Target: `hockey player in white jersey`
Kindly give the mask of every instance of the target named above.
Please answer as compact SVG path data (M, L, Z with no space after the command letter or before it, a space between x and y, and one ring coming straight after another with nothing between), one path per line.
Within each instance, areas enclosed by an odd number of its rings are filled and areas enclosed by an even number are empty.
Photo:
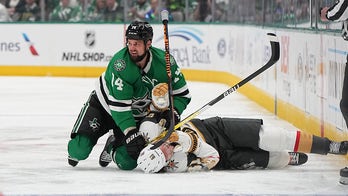
M307 155L303 153L312 153L325 155L329 153L331 154L346 155L348 148L348 141L338 142L297 130L298 131L290 131L275 127L264 125L262 119L223 118L219 117L214 117L206 119L193 119L172 134L168 140L158 148L151 149L152 143L142 150L137 161L138 167L147 173L153 173L161 171L172 172L177 172L194 171L215 169L219 170L261 168L280 168L290 165L299 165L307 162ZM141 124L139 130L148 141L155 141L163 135L168 123L167 115L162 112L151 112L144 120Z
M337 142L300 131L288 131L280 128L267 126L263 124L261 119L252 119L230 118L213 117L205 119L194 119L172 134L169 140L156 149L152 150L150 144L142 150L137 161L139 167L147 173L153 173L162 170L168 172L180 172L215 169L218 170L239 169L262 168L282 168L288 165L299 165L307 162L307 155L303 153L312 153L325 155L329 153L334 154L343 155L347 154L348 145L348 141ZM145 120L140 127L140 131L148 138L154 137L156 134L160 134L163 129L163 120L158 116L162 115L158 113L151 113Z

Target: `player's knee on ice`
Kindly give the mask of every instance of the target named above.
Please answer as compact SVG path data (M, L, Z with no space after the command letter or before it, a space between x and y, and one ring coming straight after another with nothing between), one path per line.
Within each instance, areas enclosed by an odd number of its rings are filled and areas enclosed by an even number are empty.
M96 142L94 142L89 138L87 136L81 135L76 135L76 137L75 137L69 141L68 146L68 152L70 156L79 160L84 160L88 157L94 146Z
M112 155L114 156L113 159L114 161L117 165L119 169L124 170L132 170L137 167L137 161L131 158L127 152L125 146L121 146L117 148L115 153Z

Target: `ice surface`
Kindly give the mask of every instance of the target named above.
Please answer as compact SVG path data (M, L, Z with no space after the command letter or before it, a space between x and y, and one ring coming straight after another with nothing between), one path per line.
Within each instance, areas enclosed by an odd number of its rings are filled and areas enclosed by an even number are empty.
M71 129L83 104L87 99L90 92L94 87L95 79L91 78L18 77L0 77L0 194L6 195L81 195L160 194L196 194L263 195L269 194L298 195L348 195L348 187L338 183L340 169L348 164L347 160L342 156L333 156L309 155L309 160L305 165L278 170L216 171L193 173L169 174L145 174L138 170L130 171L120 171L114 163L103 169L98 164L98 158L106 140L106 135L101 138L88 159L79 163L77 167L73 168L67 164L67 144ZM235 91L230 95L204 112L198 117L203 118L214 116L263 118L265 124L296 130L294 126L281 120ZM229 88L223 84L188 82L193 98L183 117L187 116Z

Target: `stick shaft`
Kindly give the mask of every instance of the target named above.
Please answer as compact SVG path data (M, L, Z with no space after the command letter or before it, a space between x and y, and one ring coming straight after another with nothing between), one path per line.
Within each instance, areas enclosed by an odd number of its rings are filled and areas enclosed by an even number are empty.
M276 35L271 33L267 33L270 39L272 53L271 57L267 63L259 69L238 83L231 87L223 93L203 106L199 109L188 116L180 122L179 123L175 125L174 129L178 129L179 128L184 124L191 120L209 108L227 96L238 89L257 76L269 68L279 60L280 54L280 48L278 40L276 39Z
M170 123L168 131L171 133L173 132L174 128L174 106L173 97L172 78L171 70L170 57L169 43L168 26L168 11L164 10L161 13L164 31L164 35L165 53L166 70L167 74L168 82L167 81L168 87L169 104L170 114ZM150 148L153 149L154 149L158 147L167 140L161 140L154 144L154 146Z
M174 129L178 129L179 128L184 124L191 120L209 108L236 90L257 76L262 73L273 65L279 60L280 54L280 48L279 43L275 34L271 33L266 34L269 36L271 47L272 54L269 60L266 64L256 71L238 83L231 87L223 93L203 106L199 109L188 116L177 124L175 126L173 130L168 130L167 134L160 140L156 143L156 147L159 143L161 144L165 142L170 136Z

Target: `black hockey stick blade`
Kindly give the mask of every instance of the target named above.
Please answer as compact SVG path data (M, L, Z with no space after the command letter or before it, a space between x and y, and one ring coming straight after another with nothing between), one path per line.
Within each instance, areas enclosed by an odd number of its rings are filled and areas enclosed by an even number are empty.
M169 138L173 131L174 130L179 128L183 125L191 120L209 108L230 94L235 91L242 86L269 68L273 65L279 60L280 56L280 49L279 42L276 35L273 33L267 33L268 36L270 41L271 49L272 54L269 60L266 64L256 71L238 83L231 87L223 93L199 109L188 116L177 124L175 126L173 130L168 130L167 134L161 139L156 143L155 142L154 146L151 148L154 149L158 147L165 142Z

